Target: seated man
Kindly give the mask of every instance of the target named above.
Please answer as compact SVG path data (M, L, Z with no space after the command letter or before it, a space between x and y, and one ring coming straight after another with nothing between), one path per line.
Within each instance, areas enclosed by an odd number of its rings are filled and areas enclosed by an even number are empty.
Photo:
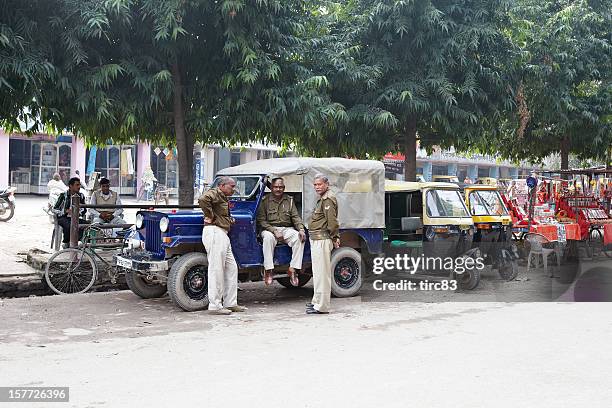
M80 203L85 204L85 196L80 192L81 184L79 178L74 177L69 180L68 190L62 193L58 198L53 209L53 213L58 217L58 223L63 231L63 246L67 247L70 240L70 231L72 210L71 197L78 194ZM79 223L84 224L88 222L84 218L87 209L81 208L79 214ZM79 228L79 238L82 237L83 230Z
M292 248L292 258L287 272L292 285L298 286L299 282L295 269L301 269L304 247L305 235L303 223L291 196L284 194L285 186L282 178L274 178L271 183L271 194L266 195L262 200L257 213L257 223L262 231L264 263L264 280L267 285L271 285L273 278L272 271L274 267L273 259L275 247L278 239L285 242Z
M106 178L101 178L100 183L100 189L94 192L91 198L91 205L121 205L121 201L118 194L110 189L110 181ZM124 222L122 216L123 210L122 208L112 209L103 209L99 210L92 207L89 211L93 218L93 223L108 224L123 224Z

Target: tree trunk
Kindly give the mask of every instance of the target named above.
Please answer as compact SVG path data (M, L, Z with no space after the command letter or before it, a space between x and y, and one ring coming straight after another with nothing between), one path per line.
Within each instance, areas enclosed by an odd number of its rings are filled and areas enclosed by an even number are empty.
M416 118L410 118L404 128L404 153L405 157L404 166L404 181L416 181L416 137L417 127L416 129L417 122Z
M561 142L560 147L561 164L560 166L561 170L565 170L569 168L569 138L565 135ZM569 178L567 174L563 174L561 178L563 179L567 179Z
M173 109L174 127L176 140L179 175L179 188L178 193L179 205L192 205L194 200L193 160L194 137L185 130L185 110L183 98L183 89L178 57L172 65L172 71L174 91L173 100Z

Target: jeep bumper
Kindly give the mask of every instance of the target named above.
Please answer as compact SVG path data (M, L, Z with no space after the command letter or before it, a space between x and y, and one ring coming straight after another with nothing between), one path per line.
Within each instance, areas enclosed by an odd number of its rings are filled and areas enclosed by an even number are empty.
M135 271L149 272L153 272L166 271L169 269L168 261L164 260L160 261L142 260L130 258L124 256L114 255L114 263L116 266Z

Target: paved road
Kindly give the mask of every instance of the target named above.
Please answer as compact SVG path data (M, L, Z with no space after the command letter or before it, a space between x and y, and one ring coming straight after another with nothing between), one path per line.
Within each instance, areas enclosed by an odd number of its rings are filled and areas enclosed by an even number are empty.
M612 303L398 303L362 302L360 298L333 299L334 313L327 316L304 316L302 307L311 292L307 289L292 291L255 284L246 284L238 297L250 308L248 312L227 317L178 311L167 298L143 301L127 291L68 296L58 296L0 300L0 386L71 386L70 403L52 406L89 407L249 406L262 407L562 407L611 407L612 395L609 378L612 373Z

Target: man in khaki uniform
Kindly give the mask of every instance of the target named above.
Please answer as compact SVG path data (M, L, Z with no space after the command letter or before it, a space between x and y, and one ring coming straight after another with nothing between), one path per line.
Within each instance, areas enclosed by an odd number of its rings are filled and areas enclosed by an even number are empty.
M329 181L325 175L317 174L314 179L314 188L319 197L309 223L309 232L311 251L313 278L314 294L311 303L307 305L306 314L324 314L329 313L331 290L331 250L340 246L337 199L329 189Z
M237 288L238 268L232 252L228 233L234 221L230 214L228 197L233 195L236 183L231 177L221 177L217 187L209 190L200 197L198 202L204 214L204 225L202 237L202 241L206 250L208 259L208 283L209 311L213 314L228 315L234 312L242 312L247 311L245 307L237 305Z
M286 242L292 249L292 257L288 271L288 275L293 286L300 285L295 269L301 269L304 247L305 235L303 223L291 196L284 194L285 189L284 180L280 178L274 178L271 183L271 193L263 198L257 213L257 224L262 230L261 234L263 241L264 269L264 280L267 286L272 284L274 264L274 250L278 240Z

